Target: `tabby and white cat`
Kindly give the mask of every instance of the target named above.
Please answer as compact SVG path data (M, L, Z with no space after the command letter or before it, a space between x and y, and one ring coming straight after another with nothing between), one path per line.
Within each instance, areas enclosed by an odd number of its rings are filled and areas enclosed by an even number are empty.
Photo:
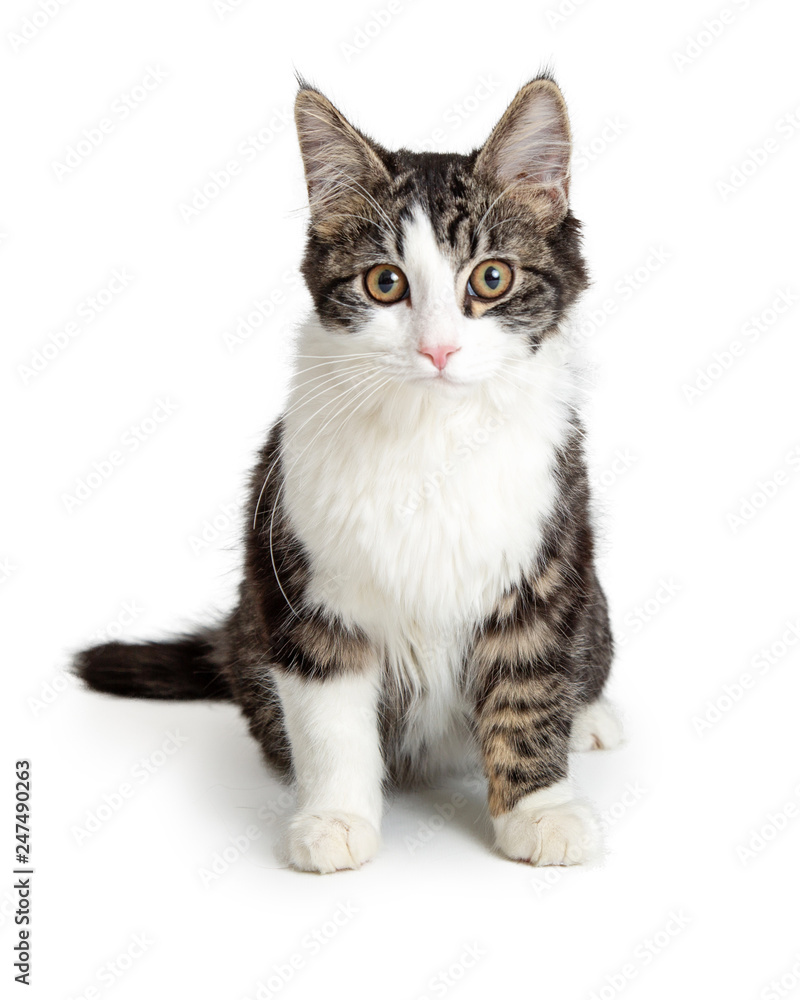
M289 860L299 869L324 872L358 867L377 852L385 791L400 784L430 780L455 764L473 761L483 768L498 847L509 857L542 865L579 863L591 854L596 839L590 812L574 799L568 776L569 751L611 746L619 739L618 725L601 695L613 654L606 602L595 573L588 487L574 383L564 346L564 320L587 282L577 223L568 206L570 135L564 100L553 80L542 76L523 86L482 148L468 155L388 151L352 126L320 92L302 82L296 101L296 120L312 212L302 269L315 309L300 333L291 395L253 471L240 602L223 624L171 642L102 645L79 654L76 669L92 688L133 697L231 699L240 705L268 761L296 782L298 803L288 831Z

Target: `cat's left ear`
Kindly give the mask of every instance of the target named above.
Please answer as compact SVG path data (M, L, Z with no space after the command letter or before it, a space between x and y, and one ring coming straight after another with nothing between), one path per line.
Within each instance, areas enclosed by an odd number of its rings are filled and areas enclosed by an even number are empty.
M553 81L542 77L522 87L478 154L474 170L507 191L509 197L524 201L534 212L543 228L549 228L561 221L568 209L569 175L571 139L567 110L561 91Z
M328 222L335 231L334 217L346 213L355 213L377 183L390 180L388 170L378 154L378 147L353 127L325 96L311 87L302 84L295 103L295 120L306 177L312 220L318 229L325 229Z

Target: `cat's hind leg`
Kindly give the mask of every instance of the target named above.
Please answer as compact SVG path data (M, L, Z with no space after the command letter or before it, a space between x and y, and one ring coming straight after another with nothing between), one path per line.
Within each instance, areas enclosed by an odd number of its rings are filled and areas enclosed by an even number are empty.
M622 727L616 712L608 699L602 696L579 709L573 720L571 735L571 747L572 751L611 750L619 746L623 738Z

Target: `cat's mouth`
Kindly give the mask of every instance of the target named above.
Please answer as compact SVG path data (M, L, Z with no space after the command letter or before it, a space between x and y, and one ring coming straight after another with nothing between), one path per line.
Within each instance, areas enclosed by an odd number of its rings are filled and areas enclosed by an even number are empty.
M432 392L466 388L470 385L469 381L450 372L445 370L432 373L422 373L416 372L409 376L408 380L417 384L429 386Z
M476 378L461 371L456 372L455 366L446 366L441 369L435 369L432 365L427 368L410 363L406 360L397 359L393 362L389 362L386 367L394 383L401 383L428 388L432 392L442 392L451 389L464 389L483 380L480 377Z

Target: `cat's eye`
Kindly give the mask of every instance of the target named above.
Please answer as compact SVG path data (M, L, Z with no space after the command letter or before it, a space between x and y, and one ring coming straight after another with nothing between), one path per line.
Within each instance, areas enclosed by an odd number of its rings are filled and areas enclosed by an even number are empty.
M371 268L365 275L365 286L368 293L375 301L385 304L392 304L399 301L407 296L409 289L408 281L404 273L394 265L388 264L380 264Z
M491 259L482 262L475 267L470 275L467 286L469 294L474 297L489 300L498 298L510 289L513 279L513 270L505 261Z

